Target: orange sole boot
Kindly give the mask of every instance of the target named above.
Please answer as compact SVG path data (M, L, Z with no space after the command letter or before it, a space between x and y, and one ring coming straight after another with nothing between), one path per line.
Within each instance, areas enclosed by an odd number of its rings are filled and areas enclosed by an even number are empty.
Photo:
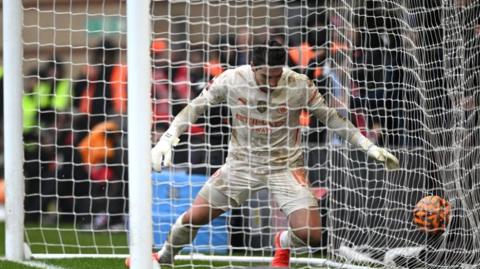
M275 252L271 265L273 267L280 267L287 268L289 267L290 257L290 251L291 250L282 248L280 242L280 236L282 232L283 231L276 233L274 240Z

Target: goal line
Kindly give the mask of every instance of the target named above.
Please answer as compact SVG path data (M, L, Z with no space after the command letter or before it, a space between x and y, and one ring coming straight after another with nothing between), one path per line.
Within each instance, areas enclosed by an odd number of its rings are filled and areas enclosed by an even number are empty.
M266 263L270 263L273 257L253 256L248 256L208 255L196 253L187 255L177 255L175 258L176 261L193 261L216 262L248 263L256 263L261 264ZM298 257L300 258L291 257L291 264L293 264L337 268L354 269L371 269L375 267L362 266L336 262L328 259L320 258L306 258ZM129 255L119 254L33 254L32 259L54 259L77 258L125 258Z

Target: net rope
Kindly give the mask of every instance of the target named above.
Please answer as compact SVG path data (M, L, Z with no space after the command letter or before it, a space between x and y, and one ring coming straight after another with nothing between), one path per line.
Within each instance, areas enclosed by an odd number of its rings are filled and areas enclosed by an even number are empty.
M479 262L479 188L477 159L479 154L478 93L480 82L480 0L389 1L372 0L366 1L339 0L319 1L196 1L151 1L152 48L152 146L168 127L174 117L220 73L249 63L252 48L268 39L276 39L289 49L287 66L312 78L328 105L336 108L338 113L353 122L367 138L390 151L400 159L401 169L391 172L343 140L331 130L307 114L301 124L302 149L311 187L318 194L323 231L320 246L292 253L298 258L326 258L342 263L405 267L401 262L388 260L393 250L420 248L414 259L402 258L421 267L446 268ZM119 0L92 1L85 3L61 0L48 3L41 1L24 1L24 113L26 241L34 253L43 255L72 254L124 255L128 253L127 134L126 113L126 3ZM189 127L174 151L174 166L152 174L154 249L160 248L177 216L187 210L203 183L224 164L233 130L231 112L225 104L210 106L195 124ZM274 233L287 228L288 221L269 191L252 189L251 198L200 231L196 241L180 253L200 252L211 255L257 256L272 257ZM419 230L412 221L414 205L426 195L439 195L451 204L451 217L445 232L432 237ZM375 261L361 262L347 253L364 254Z

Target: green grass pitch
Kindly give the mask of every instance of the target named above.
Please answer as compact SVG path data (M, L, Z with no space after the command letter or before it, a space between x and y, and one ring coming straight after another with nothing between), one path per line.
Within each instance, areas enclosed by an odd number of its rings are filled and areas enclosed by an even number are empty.
M82 231L75 231L73 225L62 225L61 232L54 227L48 228L48 227L29 224L26 236L30 243L30 247L34 253L64 253L87 254L97 253L106 254L128 254L126 233L117 233ZM124 259L94 258L34 260L18 263L8 262L3 257L0 261L0 268L11 269L43 268L52 269L124 269ZM186 268L205 269L210 268L251 267L266 266L267 264L231 263L223 262L177 261L172 268ZM5 257L5 224L0 221L0 256ZM50 246L45 246L43 242L49 242ZM90 247L96 244L96 248ZM115 245L115 249L110 246Z

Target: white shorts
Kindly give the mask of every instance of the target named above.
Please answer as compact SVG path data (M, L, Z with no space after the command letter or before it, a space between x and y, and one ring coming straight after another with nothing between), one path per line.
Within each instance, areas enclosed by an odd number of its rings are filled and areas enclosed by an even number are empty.
M234 207L238 207L249 198L252 194L261 189L267 188L273 196L273 198L282 210L287 216L296 210L309 208L318 206L318 202L314 197L309 188L304 169L300 168L292 170L279 170L267 173L256 173L255 169L248 169L248 166L241 165L237 163L231 163L227 162L211 176L199 192L200 196L208 201L214 208L218 208L226 211Z

